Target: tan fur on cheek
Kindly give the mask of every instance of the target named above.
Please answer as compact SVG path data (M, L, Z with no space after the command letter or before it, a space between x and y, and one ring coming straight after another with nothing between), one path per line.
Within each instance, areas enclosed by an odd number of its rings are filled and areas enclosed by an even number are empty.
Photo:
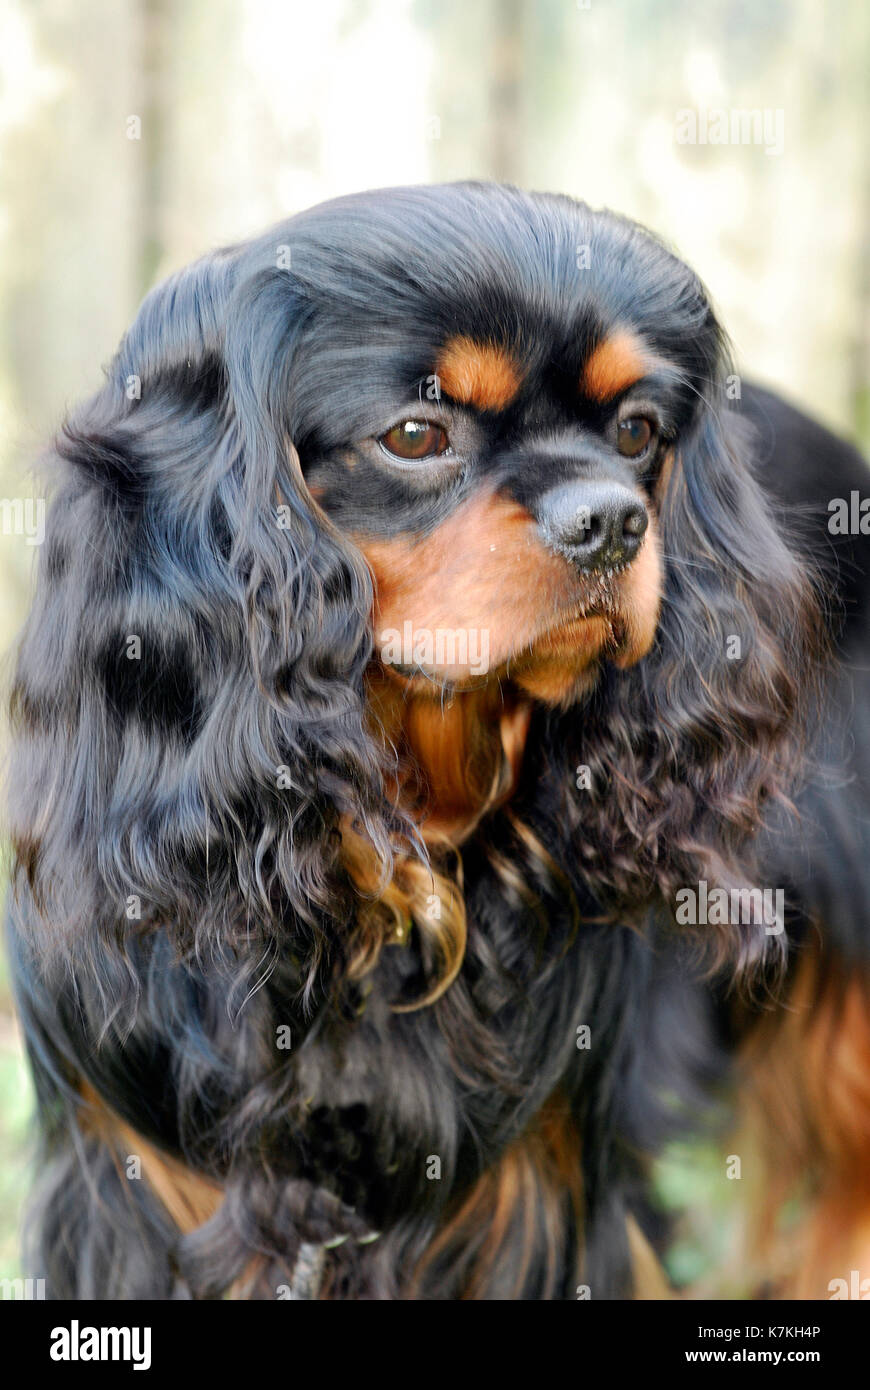
M614 664L622 669L637 663L647 654L652 646L658 625L663 589L663 571L660 545L654 515L650 511L649 522L640 552L625 574L622 586L622 609L625 631L624 643L621 649L613 658Z
M570 600L574 581L566 562L543 547L535 522L519 504L488 492L469 499L428 537L381 539L353 536L369 565L375 584L375 642L382 647L385 632L402 633L408 623L413 633L462 632L485 636L490 670L503 665L512 654L532 642L546 616ZM462 679L467 670L435 665L431 668L446 679Z

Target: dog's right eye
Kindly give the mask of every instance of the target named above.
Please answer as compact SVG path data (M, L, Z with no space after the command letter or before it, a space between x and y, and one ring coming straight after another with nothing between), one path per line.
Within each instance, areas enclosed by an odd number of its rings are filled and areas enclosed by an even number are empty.
M406 420L394 426L379 439L379 443L388 454L403 460L420 460L444 454L449 449L449 438L442 427L420 420Z
M655 428L653 422L646 417L640 415L623 419L618 425L617 438L617 446L619 453L626 457L633 458L638 458L646 453L655 435Z

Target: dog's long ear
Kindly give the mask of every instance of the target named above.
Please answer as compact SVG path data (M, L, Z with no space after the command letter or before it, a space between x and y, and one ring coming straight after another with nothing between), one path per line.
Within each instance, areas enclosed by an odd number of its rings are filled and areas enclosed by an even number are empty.
M100 391L65 426L55 447L60 475L49 513L34 607L22 639L12 702L14 726L9 801L20 869L55 940L123 938L137 922L166 924L186 946L219 948L291 925L318 952L329 938L323 919L342 913L347 883L337 867L342 826L362 834L386 863L396 829L383 821L379 755L364 726L362 677L369 655L370 578L358 554L343 544L306 489L291 441L287 401L301 313L287 272L254 264L244 251L217 254L171 279L147 298Z
M659 894L673 910L689 900L676 897L682 888L698 891L700 879L723 888L777 888L755 880L750 845L770 798L788 798L800 774L809 691L818 672L823 642L815 579L798 547L788 544L780 519L775 520L753 475L750 434L712 383L724 379L724 366L711 364L707 399L700 401L691 433L679 445L661 489L660 522L666 579L659 634L651 655L633 671L607 673L583 729L582 761L590 765L597 810L586 854L597 877L627 903ZM766 922L701 926L719 956L748 967L777 935L776 925Z

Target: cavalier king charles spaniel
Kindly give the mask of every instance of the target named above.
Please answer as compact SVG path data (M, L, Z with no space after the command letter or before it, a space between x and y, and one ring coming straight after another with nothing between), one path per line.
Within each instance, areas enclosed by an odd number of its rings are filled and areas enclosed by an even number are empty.
M51 452L52 494L33 607L16 658L8 818L15 853L9 924L17 997L38 1094L41 1164L28 1227L28 1266L53 1298L600 1299L667 1296L651 1163L670 1135L717 1134L743 1165L739 1196L754 1292L818 1298L870 1252L870 775L868 558L859 497L869 482L861 456L790 406L738 378L704 286L678 257L637 224L570 199L469 183L362 193L327 203L177 273L147 296L96 394L65 423ZM743 1126L739 1141L720 1125L723 1099Z

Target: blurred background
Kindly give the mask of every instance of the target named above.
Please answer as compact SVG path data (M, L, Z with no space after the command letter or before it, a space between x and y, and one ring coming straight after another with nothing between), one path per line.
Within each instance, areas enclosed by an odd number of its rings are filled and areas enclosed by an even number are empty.
M95 388L142 295L157 279L209 248L243 237L324 198L364 187L476 177L571 194L631 215L661 233L701 273L730 331L741 370L775 386L866 447L870 441L870 7L865 0L418 0L0 0L0 645L6 664L28 601L37 548L22 531L20 504L35 497L32 462L70 403ZM699 1150L675 1150L660 1168L662 1206L689 1208L668 1260L673 1278L696 1281L715 1268L721 1297L738 1218L720 1160ZM0 966L0 1278L15 1275L31 1101L4 975Z

